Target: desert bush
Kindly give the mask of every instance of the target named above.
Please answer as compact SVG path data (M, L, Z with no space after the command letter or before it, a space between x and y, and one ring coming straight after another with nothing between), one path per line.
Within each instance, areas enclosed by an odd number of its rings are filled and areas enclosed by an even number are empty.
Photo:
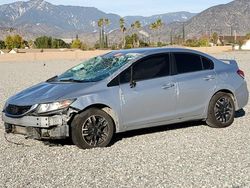
M165 45L164 44L163 42L157 42L157 47L161 47Z
M100 49L100 45L99 41L97 41L94 46L95 49Z
M239 48L241 51L243 44L246 42L242 39L238 41Z
M140 40L140 47L149 47L150 46L149 43L146 42L142 40Z
M5 43L4 41L0 40L0 49L5 49L6 48Z
M198 40L198 43L199 47L205 47L209 45L209 43L208 39L204 38L202 38Z
M190 47L204 47L208 46L208 39L204 38L199 38L201 39L190 39L186 40L185 44L183 45Z
M4 43L5 41L5 45L7 49L19 48L23 48L24 47L24 43L22 42L24 42L21 36L20 35L16 35L10 36L10 35L6 37Z
M40 49L45 48L45 49L48 48L68 48L71 46L65 42L61 39L54 38L46 36L42 36L37 38L36 38L33 44L34 46L35 44L35 47ZM29 44L32 44L30 41Z
M215 31L212 35L212 38L211 39L214 44L217 45L217 44L219 37L217 33Z
M127 35L125 38L125 49L127 49L139 47L146 47L150 46L149 43L146 42L142 40L140 40L137 34L133 34L131 35Z
M53 39L52 40L52 48L69 48L70 46L70 45L66 43L66 42L61 39L55 39L57 38Z
M82 42L78 39L74 40L73 39L71 46L71 48L80 49L82 45Z
M81 45L81 49L84 50L89 50L89 49L88 45L82 42Z
M112 45L111 48L112 50L116 50L117 48L117 46L116 45Z
M250 33L247 33L246 36L247 40L249 40L250 38Z
M186 39L185 46L192 47L198 47L199 46L198 41L199 40L193 39L188 39L187 41Z
M34 42L36 48L42 49L43 48L51 48L52 46L52 37L45 36L41 36L41 37L36 38Z

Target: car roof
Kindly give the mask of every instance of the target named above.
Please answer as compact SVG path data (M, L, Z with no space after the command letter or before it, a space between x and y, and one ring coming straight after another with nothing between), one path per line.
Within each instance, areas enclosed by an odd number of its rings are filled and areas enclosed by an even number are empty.
M211 59L215 59L215 58L205 53L198 51L190 49L185 48L169 47L158 47L153 48L137 48L131 49L115 50L110 53L138 53L143 55L144 56L151 55L159 53L176 52L182 52L193 53L205 56Z

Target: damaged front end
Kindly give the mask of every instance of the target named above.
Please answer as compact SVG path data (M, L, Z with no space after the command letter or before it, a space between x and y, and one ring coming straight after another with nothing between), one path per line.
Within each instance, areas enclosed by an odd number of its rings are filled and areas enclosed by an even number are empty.
M72 117L77 111L69 106L74 100L66 100L64 101L38 105L28 106L20 106L9 104L6 105L2 114L2 120L4 121L6 133L21 134L33 139L64 139L70 136L69 128L69 124L68 124Z

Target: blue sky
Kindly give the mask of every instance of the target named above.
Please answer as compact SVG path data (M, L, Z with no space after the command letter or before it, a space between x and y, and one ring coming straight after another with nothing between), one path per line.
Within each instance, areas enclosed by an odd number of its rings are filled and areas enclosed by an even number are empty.
M55 4L71 5L84 6L88 6L95 7L105 12L110 13L114 13L118 14L122 16L133 15L139 15L148 16L156 14L171 12L182 11L186 11L198 13L205 9L215 5L228 3L233 0L183 0L179 1L167 0L69 0L48 0L46 1ZM18 0L0 0L0 4L4 4L14 2Z

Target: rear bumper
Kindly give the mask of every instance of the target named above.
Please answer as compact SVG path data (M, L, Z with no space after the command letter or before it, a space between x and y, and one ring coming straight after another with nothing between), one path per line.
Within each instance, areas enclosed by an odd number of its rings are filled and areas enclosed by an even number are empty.
M245 82L236 90L235 95L237 104L236 102L236 111L241 109L247 105L249 100L249 92L247 87L247 83Z
M35 139L62 139L68 137L69 137L69 127L67 124L67 117L63 115L57 115L49 117L23 116L25 117L18 118L14 118L6 116L6 114L2 112L2 119L5 124L5 129L7 133L20 134L22 134Z

